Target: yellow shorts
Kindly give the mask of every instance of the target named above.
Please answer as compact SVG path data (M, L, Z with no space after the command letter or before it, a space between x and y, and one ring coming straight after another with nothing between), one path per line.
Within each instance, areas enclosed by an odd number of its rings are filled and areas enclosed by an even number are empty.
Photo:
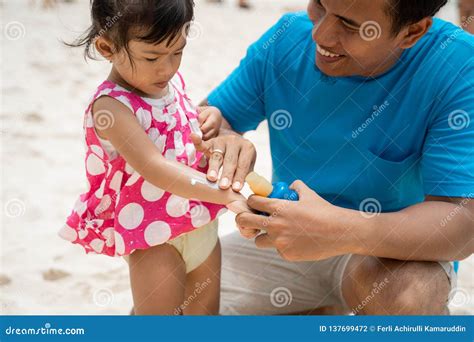
M216 246L218 239L218 220L214 220L208 224L167 242L169 244L175 247L181 256L185 264L187 274L194 270L204 262L210 255ZM128 255L125 259L128 263Z

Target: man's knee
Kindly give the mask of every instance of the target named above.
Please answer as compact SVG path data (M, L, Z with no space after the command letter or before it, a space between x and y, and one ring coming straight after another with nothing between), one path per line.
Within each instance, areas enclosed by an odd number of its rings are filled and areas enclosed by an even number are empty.
M345 297L350 296L346 299L354 312L360 314L397 314L401 315L420 314L445 314L450 287L449 280L443 268L437 262L420 262L410 261L406 262L389 259L381 259L373 257L353 256L346 271L346 278L344 287Z

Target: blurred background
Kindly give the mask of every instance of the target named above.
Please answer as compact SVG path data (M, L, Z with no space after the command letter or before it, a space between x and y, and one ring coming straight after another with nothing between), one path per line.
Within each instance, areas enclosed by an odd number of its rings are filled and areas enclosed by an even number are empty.
M71 209L78 194L85 190L85 178L83 164L82 120L84 111L94 90L108 75L110 65L104 61L86 63L82 57L83 50L66 48L60 41L71 41L89 26L89 1L19 0L0 1L1 23L0 67L1 169L0 300L0 314L128 314L132 304L127 265L122 259L91 255L85 256L82 248L59 239L57 233ZM188 46L185 51L181 71L186 77L190 97L198 103L236 67L249 45L280 18L285 12L305 9L306 0L248 0L244 6L237 0L212 1L196 0L196 20L191 30ZM450 307L453 314L474 314L474 256L461 263L458 286ZM271 168L267 127L265 123L247 136L257 145L259 157L255 169L270 178ZM439 15L445 19L460 24L457 4L452 1ZM236 231L233 215L227 213L221 221L220 235Z

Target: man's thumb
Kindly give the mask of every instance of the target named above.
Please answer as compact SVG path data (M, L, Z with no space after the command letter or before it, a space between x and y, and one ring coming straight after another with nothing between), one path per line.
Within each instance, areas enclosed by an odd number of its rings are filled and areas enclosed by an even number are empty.
M317 194L303 182L301 180L297 180L291 184L290 189L291 189L297 192L300 199L300 200L304 198L309 194Z

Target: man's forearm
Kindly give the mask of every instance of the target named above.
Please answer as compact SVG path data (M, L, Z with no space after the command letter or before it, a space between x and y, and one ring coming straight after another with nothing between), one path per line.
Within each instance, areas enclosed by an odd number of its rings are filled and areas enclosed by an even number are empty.
M446 202L428 201L410 207L395 213L384 213L371 218L364 217L360 212L351 211L352 218L348 221L354 236L353 242L355 253L402 260L445 261L459 260L463 259L474 253L474 199L466 199L458 205Z

